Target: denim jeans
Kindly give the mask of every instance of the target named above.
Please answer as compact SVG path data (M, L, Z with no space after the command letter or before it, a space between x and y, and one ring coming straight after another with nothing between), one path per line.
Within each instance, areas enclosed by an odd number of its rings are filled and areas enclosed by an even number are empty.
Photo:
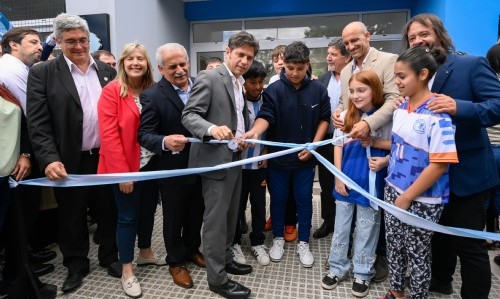
M312 191L314 175L314 167L306 167L297 169L274 169L270 168L268 174L268 185L271 198L271 213L273 232L275 238L284 236L285 214L285 209L287 201L289 197L290 184L292 184L293 191L296 203L299 228L298 229L298 241L309 242L312 213Z
M350 266L350 262L347 256L351 231L351 222L356 208L356 230L354 235L353 252L354 277L363 280L369 280L374 276L375 272L373 266L376 256L375 252L379 236L380 224L380 210L377 211L370 207L366 207L343 201L337 200L336 203L335 228L332 241L329 258L330 269L330 273L340 278L345 277L348 273Z
M134 253L135 243L138 226L140 211L141 189L141 183L139 182L134 184L134 188L133 192L126 194L120 191L118 183L112 186L113 191L117 208L117 219L116 240L119 253L119 259L122 264L131 263L134 258Z

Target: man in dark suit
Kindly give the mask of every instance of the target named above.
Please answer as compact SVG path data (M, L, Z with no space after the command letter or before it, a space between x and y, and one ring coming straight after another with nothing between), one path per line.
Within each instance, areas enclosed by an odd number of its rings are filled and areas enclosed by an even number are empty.
M340 71L350 62L351 57L341 39L331 41L328 45L327 55L328 71L317 80L328 90L332 114L336 110L341 93ZM313 237L318 239L328 236L334 229L335 213L336 209L335 204L335 200L333 196L334 180L333 174L320 163L318 166L319 181L321 188L321 216L325 222L314 232ZM333 144L327 144L317 149L319 153L333 164ZM330 124L325 139L331 139L335 129L332 122Z
M97 170L100 142L97 120L97 104L102 88L116 76L116 71L107 65L92 59L89 53L89 30L86 21L76 15L60 14L54 20L54 30L57 41L63 52L58 58L35 66L29 71L27 91L27 119L33 149L41 169L50 180L64 179L69 174L95 174ZM89 261L87 257L89 249L88 229L86 220L87 202L91 196L97 200L100 230L103 236L98 255L100 265L108 268L109 275L121 277L121 265L117 262L117 250L115 238L116 228L116 209L109 186L92 187L54 188L55 195L58 205L58 236L59 246L64 258L63 263L68 269L68 275L62 286L62 292L68 292L78 288L89 271Z
M189 60L186 50L182 45L175 43L169 43L158 48L156 56L159 70L163 76L161 80L141 94L140 99L142 106L141 121L138 135L140 145L157 154L151 160L156 170L188 168L188 163L190 146L186 137L192 136L181 123L181 114L193 86L193 78L189 78ZM201 191L201 178L197 175L163 179L159 180L163 213L163 234L166 250L168 254L167 260L174 283L185 288L193 288L193 282L185 265L185 260L191 260L200 267L205 267L204 257L199 250L201 243L200 233L203 216L203 199Z
M225 63L215 69L201 72L198 76L182 115L182 124L196 137L202 139L206 137L222 140L234 140L245 133L245 116L246 110L242 89L244 81L242 76L250 67L259 49L258 43L250 33L240 32L230 37L225 53ZM202 188L205 205L203 235L203 242L207 271L207 278L210 290L228 298L247 298L251 291L242 285L229 279L227 273L238 275L251 273L252 267L235 262L229 249L233 242L240 201L241 183L241 166L228 169L210 172L201 175L202 179ZM212 166L241 159L237 147L230 148L226 145L204 144L192 144L190 152L189 167Z
M442 22L437 16L430 14L420 14L412 18L404 28L404 41L407 48L415 46L440 47L449 51L446 62L441 65L431 83L433 92L437 93L436 98L429 105L429 109L439 113L445 112L451 115L456 126L455 139L459 162L450 166L450 201L445 207L439 224L476 230L483 230L485 223L485 201L491 188L499 184L499 180L489 140L485 128L500 123L500 82L484 57L474 57L455 52L451 39ZM459 237L435 233L432 244L432 279L430 291L448 294L453 292L451 283L458 256L460 258L462 282L461 297L465 299L475 298L479 299L488 298L491 285L491 273L488 253L485 240Z

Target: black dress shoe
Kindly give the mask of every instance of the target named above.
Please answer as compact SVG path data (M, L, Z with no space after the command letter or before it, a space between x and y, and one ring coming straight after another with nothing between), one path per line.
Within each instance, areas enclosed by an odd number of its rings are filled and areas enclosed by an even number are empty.
M327 221L324 221L322 225L314 232L313 237L313 238L318 239L323 238L327 236L334 231L334 225L332 224L327 224Z
M431 279L431 284L429 290L430 292L441 293L439 294L449 295L453 293L453 288L451 282L447 284L439 284L433 279Z
M68 274L61 288L62 292L66 293L75 290L81 286L83 279L88 273L88 271L83 271L85 272L68 273Z
M225 298L234 299L245 299L249 297L251 293L251 290L244 286L236 282L229 279L228 279L226 283L222 285L219 286L209 285L209 289Z
M52 299L56 298L57 294L57 286L52 284L44 283L42 283L38 290L40 295L40 298L43 299Z
M31 263L40 264L45 263L53 259L57 256L56 252L42 248L44 249L33 251L32 250L29 254L29 260Z
M38 277L45 275L54 271L55 268L53 264L29 264L29 266L33 274Z
M252 266L244 264L241 264L234 261L231 262L225 265L225 271L228 273L235 275L243 275L248 274L252 272Z
M122 265L119 261L115 261L107 267L107 273L111 276L118 278L121 278L122 274Z

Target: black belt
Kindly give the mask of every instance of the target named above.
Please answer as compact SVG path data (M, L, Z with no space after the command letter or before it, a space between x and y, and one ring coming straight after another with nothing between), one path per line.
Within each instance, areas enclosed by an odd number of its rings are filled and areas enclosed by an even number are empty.
M91 156L94 155L98 155L99 153L99 148L95 148L93 149L82 151L81 150L81 155Z

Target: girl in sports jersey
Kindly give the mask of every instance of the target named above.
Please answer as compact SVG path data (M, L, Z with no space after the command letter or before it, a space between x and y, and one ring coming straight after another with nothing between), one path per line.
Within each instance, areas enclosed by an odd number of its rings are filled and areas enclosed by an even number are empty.
M334 193L336 201L335 227L329 259L330 268L328 273L322 280L322 286L326 289L334 289L340 281L346 278L350 267L350 262L347 256L351 231L352 218L356 215L356 231L353 242L353 249L354 279L352 285L352 295L359 297L365 297L369 292L369 284L375 273L373 265L376 257L375 251L379 236L381 212L370 207L369 200L354 190L350 190L337 178ZM353 104L340 115L345 124L343 132L337 129L334 134L334 164L364 189L371 192L375 196L382 198L383 194L384 179L386 175L386 167L382 167L379 171L370 173L369 162L370 157L384 157L389 153L391 128L390 123L376 131L371 146L364 147L362 140L349 138L348 134L355 123L372 114L383 105L384 101L382 84L377 74L371 71L363 71L353 75L349 82L350 98ZM380 140L385 140L387 150L382 150L378 144ZM335 140L342 136L341 140Z
M455 129L449 115L445 113L435 113L427 108L427 104L435 98L428 86L438 67L444 60L443 50L430 50L424 47L414 47L406 51L398 58L395 66L396 82L401 96L405 97L405 101L395 110L393 117L392 140L391 152L385 190L385 201L430 221L437 222L449 197L449 182L448 171L450 163L458 163L454 137ZM408 267L410 271L410 294L413 299L427 298L431 276L431 266L430 251L432 231L411 226L403 223L389 213L385 213L386 237L390 279L390 289L382 299L404 298L405 275Z

